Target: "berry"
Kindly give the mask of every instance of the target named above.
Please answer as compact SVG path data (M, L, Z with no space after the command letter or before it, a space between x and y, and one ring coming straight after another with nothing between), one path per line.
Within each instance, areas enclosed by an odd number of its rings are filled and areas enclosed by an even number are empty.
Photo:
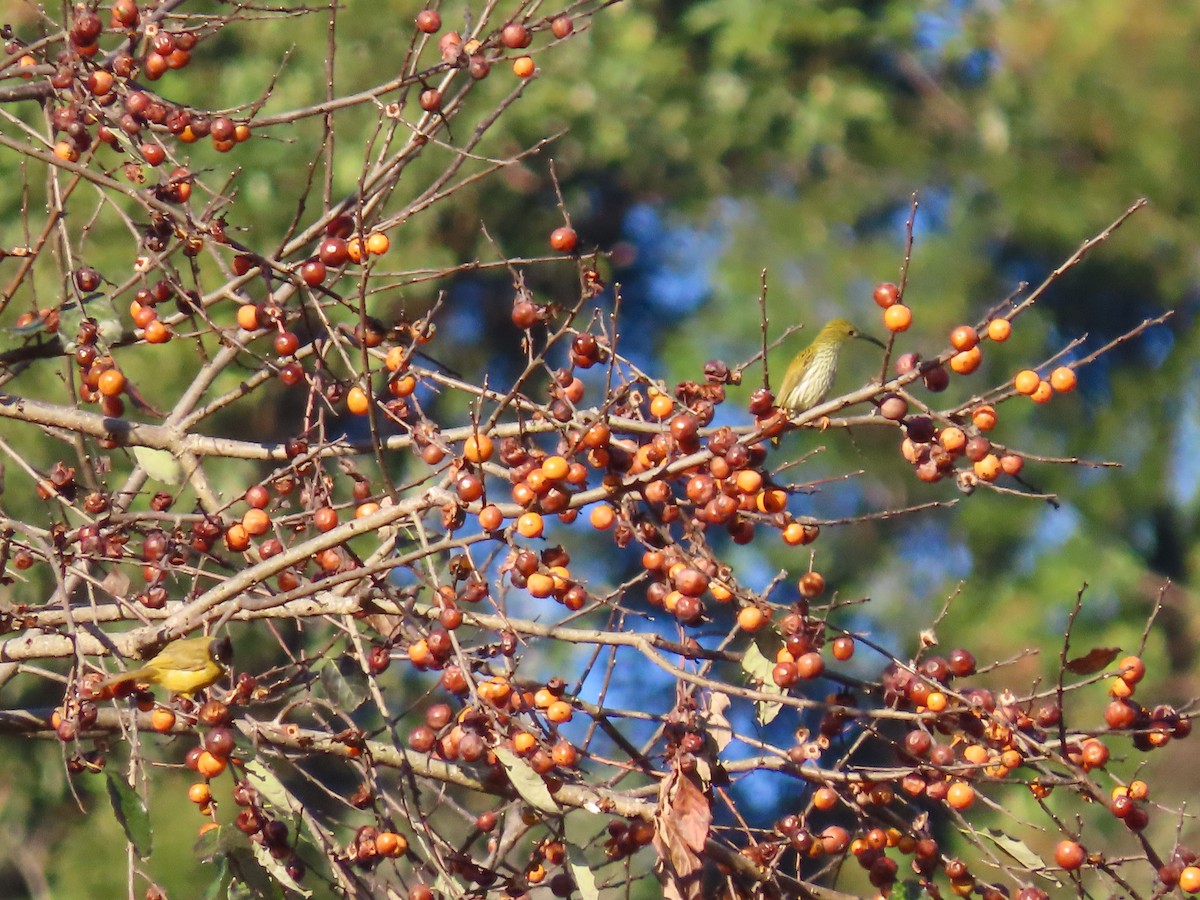
M899 300L899 287L893 283L888 282L878 284L875 288L873 294L873 298L877 305L885 309L895 305Z
M1005 319L994 319L988 323L987 332L989 339L998 343L1007 341L1011 334L1012 329L1011 322Z
M551 247L557 252L566 253L570 253L575 249L577 242L577 235L574 229L568 226L564 226L555 229L551 234L549 239Z
M1026 369L1018 373L1014 379L1014 387L1017 392L1028 396L1033 394L1038 388L1041 381L1040 376L1033 370Z
M893 333L900 333L908 330L912 322L912 314L910 309L902 304L897 303L887 307L884 314L884 326Z

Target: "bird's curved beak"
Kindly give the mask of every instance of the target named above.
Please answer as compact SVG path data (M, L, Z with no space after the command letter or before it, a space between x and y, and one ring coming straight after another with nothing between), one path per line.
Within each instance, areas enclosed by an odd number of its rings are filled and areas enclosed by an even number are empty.
M860 332L856 335L860 339L876 345L881 348L886 349L885 343L873 336Z

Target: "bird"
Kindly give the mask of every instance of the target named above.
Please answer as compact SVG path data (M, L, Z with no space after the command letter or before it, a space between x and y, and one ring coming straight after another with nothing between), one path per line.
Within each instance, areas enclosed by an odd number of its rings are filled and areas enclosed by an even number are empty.
M836 318L826 323L811 344L793 358L784 374L778 394L778 405L793 415L804 412L822 402L831 390L836 375L839 356L843 344L854 338L866 340L881 347L885 346L880 340L860 332L848 319Z
M101 681L96 690L104 692L126 682L136 682L161 685L170 692L190 696L196 692L213 684L226 673L226 665L232 660L232 645L229 637L201 636L171 641L142 667Z

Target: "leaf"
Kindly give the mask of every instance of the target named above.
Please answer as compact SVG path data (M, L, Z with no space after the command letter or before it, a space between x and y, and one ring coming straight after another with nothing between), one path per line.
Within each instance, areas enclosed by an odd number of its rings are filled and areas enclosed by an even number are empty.
M305 897L312 897L312 892L304 888L288 874L286 867L283 863L273 857L268 849L260 844L252 843L251 847L259 865L273 876L276 881L290 891Z
M1120 648L1094 648L1083 656L1067 661L1066 669L1074 674L1083 675L1093 674L1102 670L1112 663L1121 652Z
M302 804L290 792L273 772L259 758L246 760L243 767L251 783L259 792L263 799L281 813L292 817L297 834L297 841L303 840L307 842L313 840L306 822L302 814Z
M505 769L510 781L523 799L536 808L548 813L556 813L561 811L542 778L536 773L528 763L506 748L496 747L494 752Z
M912 879L908 879L893 886L890 895L891 900L917 900L925 896L924 891L920 883Z
M570 871L575 883L576 889L582 900L599 900L600 894L596 885L594 871L584 862L576 862L572 860L569 864ZM578 851L581 858L583 851Z
M772 675L774 664L764 656L756 643L752 642L748 645L741 662L742 668L758 683L754 686L761 692L775 694L782 694L784 690L773 682ZM760 724L766 725L773 721L782 708L782 704L766 701L756 701L756 717Z
M282 812L292 813L299 808L299 802L295 800L277 776L259 759L247 761L244 768L252 784L267 801L278 810Z
M225 864L232 879L226 895L230 898L246 898L250 900L282 900L281 881L291 888L294 883L280 865L280 871L286 880L273 880L274 869L270 870L257 859L258 850L240 830L227 826L209 830L198 840L195 849L200 861ZM306 896L311 896L311 892L306 892L297 887Z
M118 775L110 771L106 771L106 789L117 820L121 825L128 840L133 846L139 857L144 859L150 855L152 846L152 832L147 811L142 799L133 788Z
M182 485L187 478L182 464L168 451L139 446L134 446L132 450L134 456L138 463L150 477L166 485L176 487Z
M367 679L361 668L349 654L341 654L335 659L330 660L319 669L320 681L328 700L341 710L348 713L358 709L368 697Z
M1011 857L1028 870L1042 875L1053 881L1059 887L1063 884L1047 872L1047 863L1022 841L994 828L985 828L974 832L988 838L996 844L999 849Z
M710 693L708 697L708 732L716 744L718 755L731 742L733 733L731 724L724 713L731 705L731 701L727 694L720 693Z
M654 819L655 832L653 842L659 857L657 869L664 896L668 900L701 900L703 887L702 882L703 861L701 854L706 845L712 818L712 812L708 799L692 780L675 769L660 784L659 800Z

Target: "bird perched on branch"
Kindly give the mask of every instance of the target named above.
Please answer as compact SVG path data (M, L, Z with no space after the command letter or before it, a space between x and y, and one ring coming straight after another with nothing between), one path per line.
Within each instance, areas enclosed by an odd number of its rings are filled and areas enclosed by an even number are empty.
M885 346L880 340L860 332L849 320L838 318L826 323L811 344L793 358L783 377L778 394L777 405L794 415L806 411L822 402L831 390L836 375L840 351L844 343L854 338L866 340L881 347Z
M159 684L173 693L190 695L215 683L226 671L226 665L232 660L232 646L229 637L202 636L172 641L142 667L104 680L97 687L97 691L105 691L127 682L138 682L146 684Z

